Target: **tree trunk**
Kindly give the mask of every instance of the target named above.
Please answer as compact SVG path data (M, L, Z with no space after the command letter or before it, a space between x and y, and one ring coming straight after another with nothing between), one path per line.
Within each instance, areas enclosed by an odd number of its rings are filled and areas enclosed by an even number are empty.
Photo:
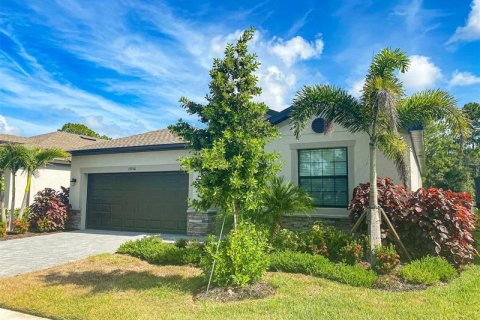
M16 186L16 174L14 173L12 173L12 190L11 207L8 224L8 230L9 232L13 232L13 224L15 208L15 198L16 194L15 190Z
M28 172L30 173L27 173L27 179L24 196L22 202L21 207L19 213L18 219L20 219L23 217L25 210L27 206L30 193L31 184L32 178L32 173Z
M232 201L233 216L233 220L234 230L237 230L238 218L238 214L235 200Z
M0 207L1 221L6 223L6 215L5 211L4 202L5 193L6 192L2 191L4 187L3 182L4 174L5 173L0 171Z
M376 145L375 141L370 141L370 191L369 208L368 217L369 231L370 241L371 261L372 265L375 261L374 249L381 244L381 220L379 208L378 204L377 179L376 156Z

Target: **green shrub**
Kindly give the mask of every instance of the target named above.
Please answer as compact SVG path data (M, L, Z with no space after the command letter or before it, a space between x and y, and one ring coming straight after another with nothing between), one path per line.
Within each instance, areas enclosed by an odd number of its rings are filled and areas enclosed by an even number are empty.
M182 260L184 264L190 264L199 265L201 261L201 259L204 253L204 245L197 240L192 240L194 241L187 241L187 243L183 249L182 251L183 255Z
M296 251L303 251L305 248L305 244L302 238L299 233L286 229L280 229L274 236L271 241L271 244L275 252L276 251L283 251L287 250Z
M269 264L268 256L266 253L267 241L265 233L257 230L253 224L245 223L241 223L237 226L237 230L231 230L227 238L221 241L219 247L219 251L216 253L217 244L213 235L205 245L205 254L201 262L201 266L204 273L208 278L212 269L213 261L216 261L214 272L212 280L214 284L224 287L229 286L243 286L260 280L264 275Z
M378 272L384 274L391 272L398 264L400 261L400 257L396 250L395 246L391 244L387 246L378 246L374 251L375 257L375 262L373 268Z
M136 240L127 242L121 245L116 253L127 254L155 264L172 264L179 265L183 264L183 253L181 249L171 244L164 243L160 236L151 236Z
M6 235L7 227L7 223L3 221L0 221L0 238L4 237Z
M176 240L175 239L174 245L179 248L184 248L188 245L189 241L187 239L181 238Z
M361 240L355 239L350 241L345 245L345 246L340 249L340 256L343 262L354 265L360 262L362 259L364 255L364 250L363 241Z
M12 222L13 226L13 230L15 234L23 234L29 231L30 224L26 217L21 218L23 219L16 219Z
M338 264L333 263L323 256L297 252L287 251L282 252L275 252L270 255L270 270L275 271L280 271L292 273L299 273L311 275L337 281L351 285L361 287L370 287L375 283L377 276L373 271L364 269L357 266L346 265L342 263Z
M453 266L449 264L447 260L441 257L428 256L421 259L412 261L410 264L404 266L399 270L398 275L406 281L415 284L422 284L431 285L439 283L441 281L446 282L457 276L457 271Z

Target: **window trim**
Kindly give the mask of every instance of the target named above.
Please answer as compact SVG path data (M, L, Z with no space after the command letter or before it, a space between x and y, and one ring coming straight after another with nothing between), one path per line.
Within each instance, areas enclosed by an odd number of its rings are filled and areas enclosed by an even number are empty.
M314 205L315 208L348 208L349 180L349 159L348 155L349 149L346 145L341 147L307 148L301 149L297 149L297 160L298 158L297 165L297 184L300 188L300 179L304 178L313 179L335 178L337 177L342 178L346 178L346 185L347 201L346 206L342 205L332 205L328 206L322 205ZM300 159L300 152L307 150L327 150L329 149L344 149L346 157L346 175L320 176L314 177L316 176L301 176L300 173L301 162Z

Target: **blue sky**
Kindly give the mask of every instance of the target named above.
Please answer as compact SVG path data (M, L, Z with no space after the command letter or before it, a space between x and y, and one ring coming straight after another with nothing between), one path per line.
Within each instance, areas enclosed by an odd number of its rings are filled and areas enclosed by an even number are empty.
M0 4L0 133L33 135L56 130L67 122L82 122L103 134L119 137L166 127L181 117L188 118L177 102L182 95L201 103L208 89L208 72L213 58L221 56L225 43L234 41L243 29L254 25L257 29L251 49L257 53L262 64L257 74L263 91L260 99L273 109L280 110L288 106L298 89L308 84L329 83L346 88L357 96L372 56L384 47L402 48L411 58L411 69L402 78L409 93L430 88L441 88L449 91L457 98L459 106L471 101L480 101L480 0L434 1L275 1L217 1L139 1L130 0L106 1L90 0L26 1L2 0Z

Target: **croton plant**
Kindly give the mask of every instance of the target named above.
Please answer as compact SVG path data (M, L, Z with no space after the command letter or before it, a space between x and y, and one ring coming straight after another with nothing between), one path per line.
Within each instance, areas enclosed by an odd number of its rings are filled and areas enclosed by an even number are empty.
M379 203L391 221L408 250L416 257L428 255L440 255L444 257L450 262L460 268L472 262L477 252L474 246L473 230L475 229L475 217L472 212L472 202L471 197L468 193L462 192L457 193L452 191L433 188L421 188L414 192L407 190L401 185L395 185L390 178L377 178ZM365 183L358 186L354 189L353 196L349 206L354 223L369 206L369 199L370 183ZM395 242L388 230L385 221L382 221L382 235L386 242Z

